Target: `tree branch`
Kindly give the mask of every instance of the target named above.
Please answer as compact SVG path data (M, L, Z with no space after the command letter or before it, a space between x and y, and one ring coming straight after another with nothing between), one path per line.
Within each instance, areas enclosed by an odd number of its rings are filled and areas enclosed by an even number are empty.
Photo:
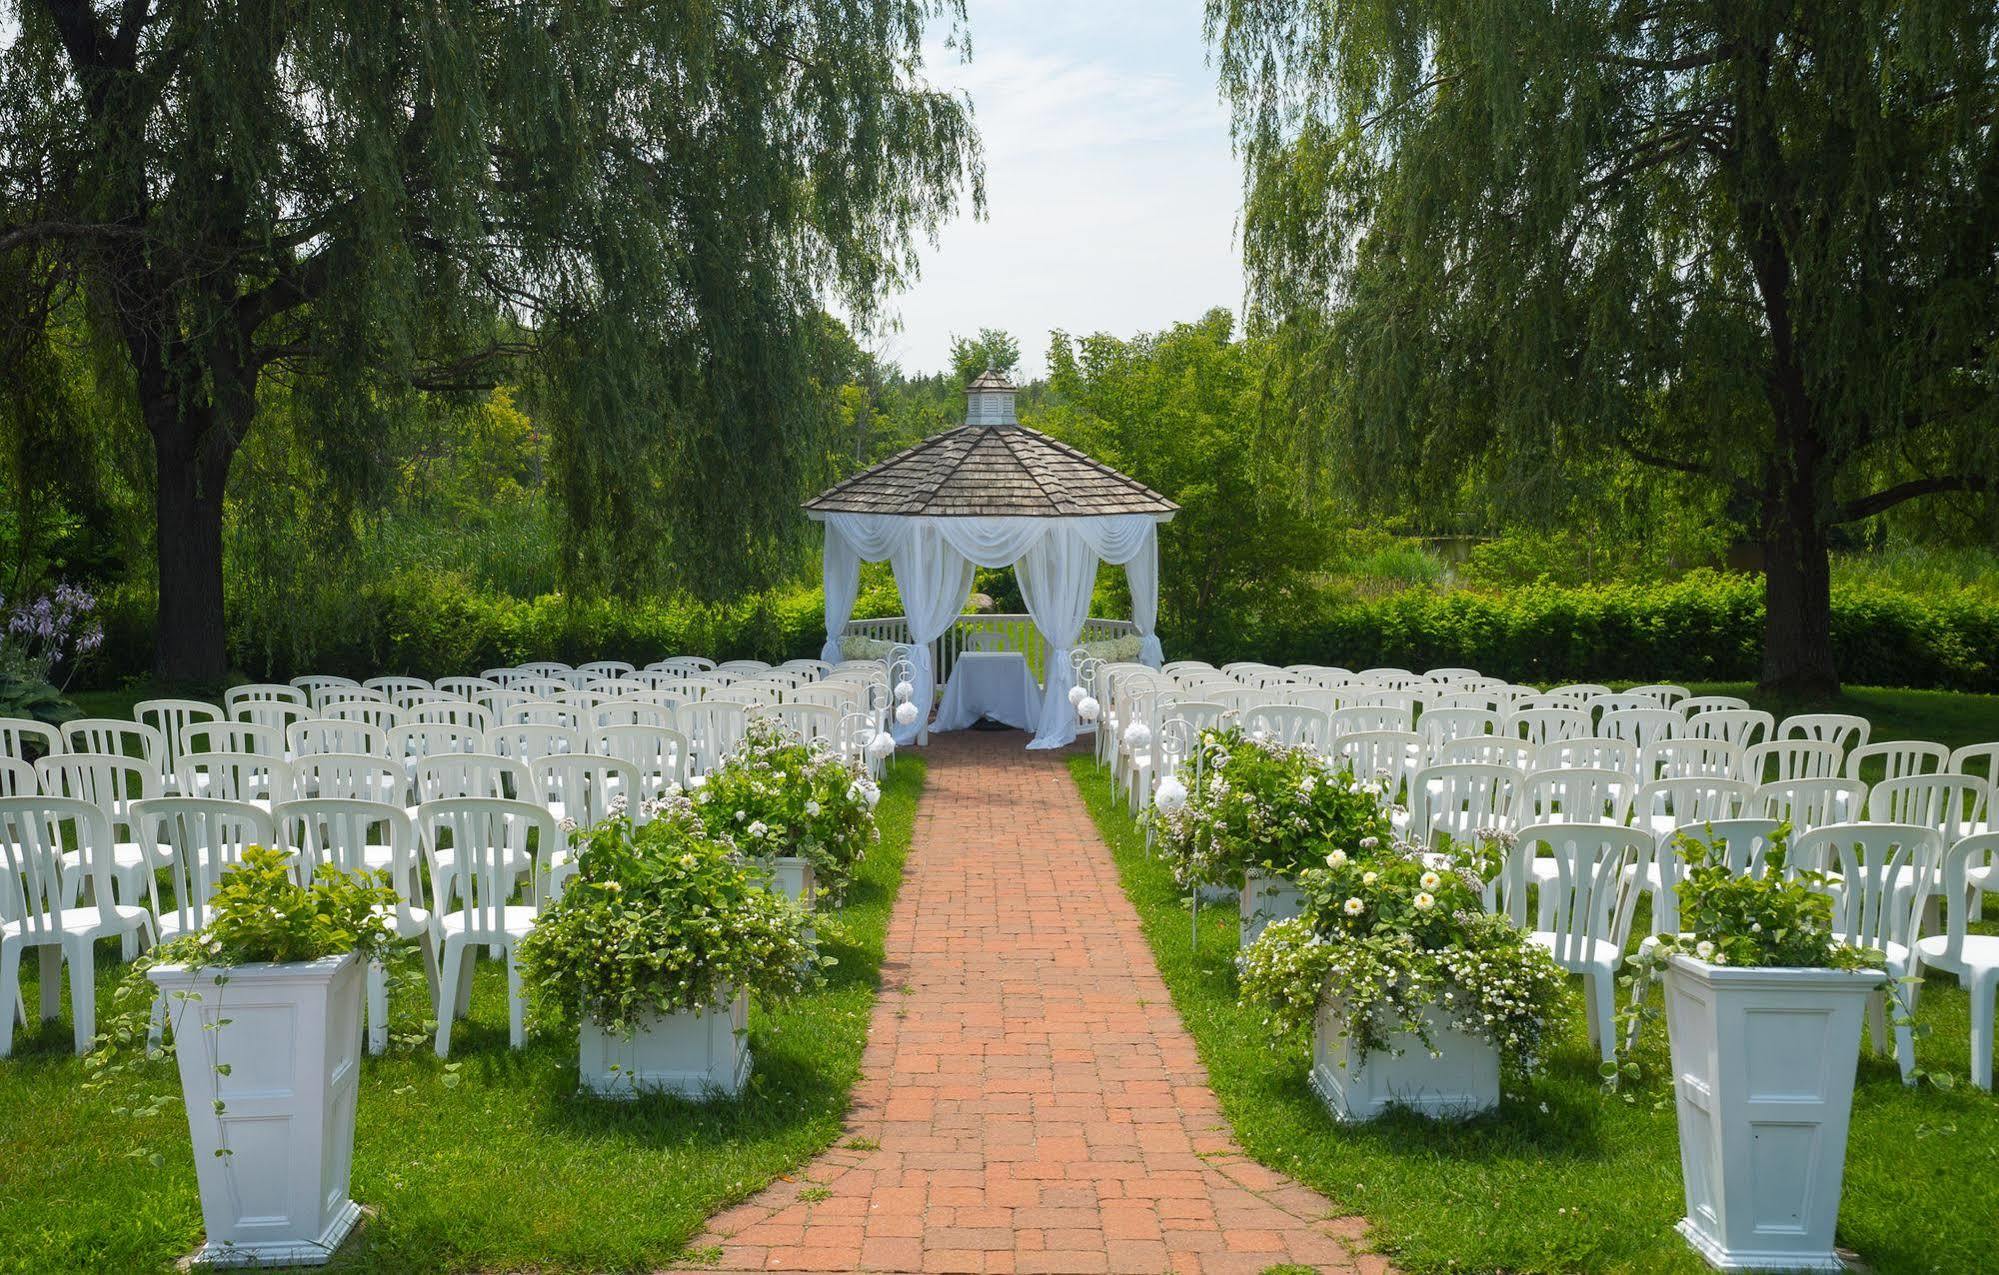
M133 239L143 237L144 231L137 226L123 223L44 221L28 223L0 233L0 254L19 247L53 239Z
M1953 492L1983 492L1991 489L1991 481L1984 477L1975 475L1946 475L1910 480L1838 506L1830 521L1835 524L1855 521L1879 514L1907 501L1929 495Z

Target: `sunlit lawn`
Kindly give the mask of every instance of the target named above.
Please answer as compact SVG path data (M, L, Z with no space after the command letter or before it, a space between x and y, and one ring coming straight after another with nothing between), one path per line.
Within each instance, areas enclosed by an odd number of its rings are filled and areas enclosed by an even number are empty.
M341 1255L341 1268L363 1270L650 1270L672 1261L709 1214L795 1168L839 1136L877 985L887 921L907 851L924 762L905 753L889 776L878 812L884 838L861 867L844 909L818 921L821 944L840 959L825 988L776 1013L752 1012L753 1087L743 1099L706 1106L663 1098L612 1104L577 1096L576 1037L532 1038L524 1051L508 1050L503 966L481 961L470 1020L454 1032L455 1088L427 1045L368 1060L363 1069L351 1194L375 1213ZM14 1058L0 1062L0 1272L164 1270L196 1245L202 1226L184 1114L177 1105L158 1118L120 1119L113 1094L84 1094L66 1010L60 1019L17 1034ZM414 986L401 993L391 1014L398 1031L417 1026L430 1012ZM114 944L100 945L100 1008L118 975ZM38 1004L33 959L23 963L28 1004ZM161 1154L160 1168L126 1154L134 1148ZM174 1085L170 1062L154 1078Z

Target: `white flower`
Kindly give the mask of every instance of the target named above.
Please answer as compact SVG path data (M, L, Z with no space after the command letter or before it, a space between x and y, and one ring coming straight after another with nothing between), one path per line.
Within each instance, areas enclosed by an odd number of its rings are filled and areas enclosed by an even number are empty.
M1344 865L1347 860L1347 854L1342 850L1336 848L1326 856L1327 867L1338 868Z
M747 829L748 835L753 838L760 839L766 836L770 830L762 820L750 822Z
M1082 685L1071 686L1068 692L1068 699L1072 707L1077 706L1087 696L1087 692Z
M1076 705L1078 718L1083 722L1088 723L1096 721L1100 712L1100 704L1094 697L1086 696Z
M559 822L560 830L566 834L574 832L578 830L578 823L572 818L566 817Z
M804 810L807 816L812 817L817 817L821 812L821 805L815 800L809 800L805 803Z
M1371 835L1360 839L1359 844L1362 849L1371 849L1377 847L1379 843L1379 838Z
M1159 780L1155 789L1155 803L1161 811L1170 814L1185 807L1188 795L1184 784L1176 776L1166 775Z
M1761 933L1763 928L1760 922L1753 922L1750 927L1751 933Z
M744 822L747 817L747 811L739 809L734 812L734 818L736 822L740 823Z
M1359 897L1350 897L1344 904L1344 912L1350 916L1357 916L1364 911L1365 905Z
M1715 946L1711 941L1703 940L1696 945L1696 955L1703 960L1709 960L1715 952Z
M1419 883L1425 891L1433 891L1441 884L1441 877L1434 871L1425 871L1419 879Z
M1374 871L1368 871L1363 873L1362 882L1365 885L1371 885L1375 883L1379 875Z
M1433 895L1426 891L1417 893L1414 897L1413 904L1419 911L1427 911L1432 909L1436 903Z
M905 701L898 704L895 710L895 718L898 723L906 726L916 724L919 714L916 706L913 702Z

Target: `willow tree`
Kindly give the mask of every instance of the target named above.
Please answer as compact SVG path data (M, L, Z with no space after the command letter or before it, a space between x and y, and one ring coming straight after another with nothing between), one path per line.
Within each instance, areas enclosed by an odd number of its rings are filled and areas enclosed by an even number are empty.
M1550 491L1569 480L1569 459L1614 449L1640 462L1721 484L1755 513L1766 564L1765 686L1814 693L1838 685L1830 648L1829 530L1923 496L1986 492L1999 466L1992 356L1999 301L1999 155L1992 132L1999 96L1993 0L1556 0L1302 0L1208 0L1208 20L1246 169L1245 258L1256 318L1281 334L1291 391L1319 460L1366 496L1409 501L1481 463Z
M916 241L967 198L981 200L979 149L966 104L922 79L921 42L933 21L962 31L962 0L740 0L727 3L626 4L573 0L413 5L387 0L0 0L0 209L0 253L78 283L91 324L127 367L130 408L151 439L157 520L158 672L171 680L214 680L224 671L221 519L232 460L259 420L261 392L281 386L327 472L345 487L366 483L392 421L419 395L478 395L504 376L525 381L551 430L571 567L580 578L683 586L711 594L754 582L781 559L812 450L812 344L829 296L862 313L913 270Z

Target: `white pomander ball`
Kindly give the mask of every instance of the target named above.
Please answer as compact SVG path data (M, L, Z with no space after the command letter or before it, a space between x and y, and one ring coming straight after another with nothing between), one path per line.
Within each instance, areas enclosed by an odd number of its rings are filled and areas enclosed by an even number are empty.
M870 782L863 787L862 791L863 799L870 810L874 809L878 804L881 794L880 786Z
M1068 699L1072 707L1079 706L1082 700L1087 697L1087 691L1081 685L1071 686L1068 692Z
M913 702L906 700L898 704L895 710L895 718L898 723L906 726L915 724L918 720L918 709Z
M1186 805L1188 793L1184 784L1177 776L1167 775L1159 780L1156 786L1154 799L1157 807L1163 812L1170 813L1180 810Z
M913 699L914 690L913 685L910 681L905 679L897 683L894 688L894 696L898 703L908 702Z
M1125 735L1125 743L1134 750L1143 749L1149 746L1153 738L1151 729L1145 722L1133 722L1127 728Z
M1078 718L1085 723L1095 722L1098 718L1100 711L1100 705L1094 697L1086 696L1076 704Z
M878 762L884 760L895 751L895 742L892 735L886 731L881 731L868 740L865 746L865 753L868 758Z

